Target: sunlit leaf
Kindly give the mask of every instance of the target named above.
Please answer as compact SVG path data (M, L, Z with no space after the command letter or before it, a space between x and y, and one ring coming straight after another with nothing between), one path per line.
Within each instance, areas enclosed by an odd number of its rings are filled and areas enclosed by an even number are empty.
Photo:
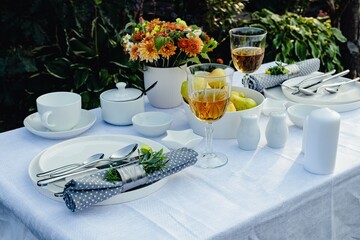
M337 40L341 42L345 42L347 41L346 37L342 34L340 30L336 28L331 28L332 33L333 33Z

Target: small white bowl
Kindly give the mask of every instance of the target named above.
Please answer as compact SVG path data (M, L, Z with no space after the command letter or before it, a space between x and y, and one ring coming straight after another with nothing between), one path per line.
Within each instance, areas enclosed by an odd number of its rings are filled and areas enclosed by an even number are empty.
M155 137L159 136L163 134L170 128L172 121L171 115L168 114L163 112L157 112L153 111L155 112L147 112L139 113L132 117L132 122L135 129L140 133L146 136L151 137Z
M320 108L319 106L304 104L296 104L291 106L286 110L290 119L294 124L300 128L303 128L303 124L307 116L313 111Z
M288 102L281 100L277 100L269 98L265 98L264 105L263 103L262 113L266 116L270 115L271 112L277 112L286 111L286 103Z
M167 132L167 136L162 139L162 140L169 148L176 149L184 147L191 148L195 148L202 140L204 138L194 133L192 129L188 129L188 130L177 131L169 130Z

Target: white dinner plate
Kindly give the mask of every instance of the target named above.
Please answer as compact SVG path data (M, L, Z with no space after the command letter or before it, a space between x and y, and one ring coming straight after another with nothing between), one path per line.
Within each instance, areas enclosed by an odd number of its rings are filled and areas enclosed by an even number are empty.
M312 95L306 95L301 93L297 94L292 94L293 90L285 86L293 86L299 83L305 79L310 77L320 75L319 71L306 76L296 77L283 82L282 86L281 86L283 94L290 100L297 103L312 104L321 105L325 105L346 104L360 101L360 83L356 82L351 83L341 86L336 94L330 94L325 91L320 91L322 92ZM336 82L350 81L350 79L342 77L338 77L331 80L325 82L322 84L338 83ZM316 90L316 86L308 88L310 90Z
M82 137L65 141L55 145L45 150L32 159L28 169L29 175L35 186L39 192L52 199L59 201L63 201L61 197L55 197L54 194L62 192L66 181L63 181L50 184L44 187L38 187L36 182L44 178L36 177L36 174L45 170L46 171L66 164L83 162L82 161L87 157L96 152L103 152L106 158L114 151L126 145L133 143L137 143L140 145L147 145L157 151L163 149L165 153L170 150L161 144L151 140L139 137L126 135L101 135L97 136L92 136ZM111 198L98 204L99 205L103 205L116 204L134 200L144 197L156 191L166 184L168 178L165 178L152 184L114 196Z
M25 118L23 123L26 129L32 133L39 136L49 139L64 139L73 137L78 135L84 132L93 126L96 120L96 116L90 111L82 109L81 112L81 117L79 123L73 128L69 130L65 131L54 132L50 130L43 126L40 120L38 113L34 113Z
M339 104L323 104L319 105L310 103L312 105L314 105L322 107L326 107L331 109L340 113L341 112L351 111L360 108L360 101L355 101L355 102ZM279 86L271 88L265 89L264 88L264 93L265 97L274 99L278 100L282 100L288 102L287 106L291 105L296 104L296 102L289 100L284 94L280 86Z

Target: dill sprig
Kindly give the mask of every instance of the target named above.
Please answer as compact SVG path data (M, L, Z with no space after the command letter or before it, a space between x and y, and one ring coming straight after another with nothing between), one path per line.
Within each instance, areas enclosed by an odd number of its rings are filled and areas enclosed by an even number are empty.
M104 178L106 180L111 182L120 181L121 181L121 176L118 171L114 168L110 168L110 169L106 171Z
M289 70L285 68L282 64L282 62L275 62L276 64L276 66L271 67L266 70L265 73L267 74L274 75L278 75L285 74L289 72Z

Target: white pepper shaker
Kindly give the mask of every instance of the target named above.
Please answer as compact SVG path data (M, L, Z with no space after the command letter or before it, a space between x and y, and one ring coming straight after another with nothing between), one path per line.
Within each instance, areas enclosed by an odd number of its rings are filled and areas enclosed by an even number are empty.
M239 148L240 148L247 151L255 150L257 148L260 138L260 129L258 123L258 118L256 114L247 114L242 116L241 117L240 124L237 133L237 140Z
M288 137L288 127L286 121L286 113L282 111L280 112L271 112L270 114L270 118L266 127L265 135L267 141L267 145L272 148L280 148L284 147Z
M328 108L321 108L312 112L309 116L307 124L307 130L305 142L304 161L304 168L312 173L319 174L329 174L333 172L335 166L336 160L338 142L340 126L340 121L341 117L338 113Z

